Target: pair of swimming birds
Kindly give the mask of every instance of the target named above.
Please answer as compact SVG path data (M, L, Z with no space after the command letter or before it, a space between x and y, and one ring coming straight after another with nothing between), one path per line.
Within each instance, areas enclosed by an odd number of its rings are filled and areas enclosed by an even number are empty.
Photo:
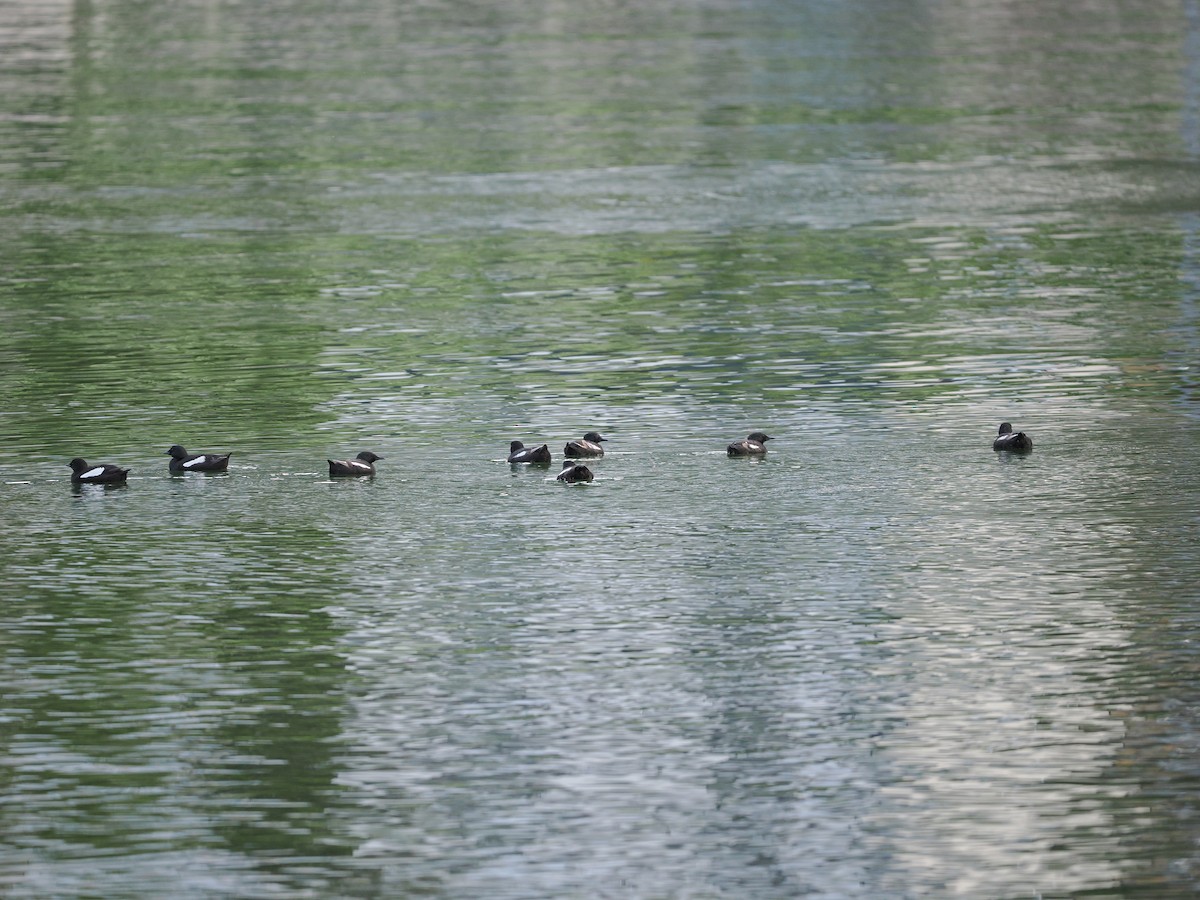
M579 440L568 441L564 448L564 461L562 471L556 476L556 480L568 483L587 483L594 481L594 472L586 465L574 461L579 459L603 457L605 452L601 444L608 440L595 431L589 431ZM551 465L552 456L547 443L536 447L525 447L521 441L515 440L510 443L510 451L506 461L514 464Z
M164 454L171 457L168 469L174 474L181 474L189 472L226 472L232 454L189 454L181 445L174 445ZM92 465L82 458L78 457L71 460L68 465L72 470L72 482L79 484L109 484L124 483L131 469L109 464Z
M571 440L566 443L563 453L568 459L593 458L603 457L605 452L601 444L608 440L595 431L589 431L579 440ZM510 452L506 460L513 464L526 463L541 465L549 465L552 461L552 456L547 443L537 447L526 447L520 440L513 440L510 445Z

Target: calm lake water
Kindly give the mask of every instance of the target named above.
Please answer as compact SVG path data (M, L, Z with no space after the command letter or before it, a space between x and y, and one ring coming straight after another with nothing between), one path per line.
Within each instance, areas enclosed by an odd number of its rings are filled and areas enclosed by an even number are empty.
M1200 0L744 2L188 2L17 0L0 4L0 847L0 893L10 897L325 897L554 898L1194 897L1200 881ZM610 440L590 486L555 482L564 442L595 428ZM228 475L170 477L163 453L170 444L235 454ZM125 488L71 487L72 456L133 468ZM370 449L384 457L374 480L330 481L324 460ZM551 444L552 469L515 469L504 462L510 440ZM775 438L764 461L727 459L724 445L760 428ZM1034 436L1032 455L994 454L990 442L1005 419Z

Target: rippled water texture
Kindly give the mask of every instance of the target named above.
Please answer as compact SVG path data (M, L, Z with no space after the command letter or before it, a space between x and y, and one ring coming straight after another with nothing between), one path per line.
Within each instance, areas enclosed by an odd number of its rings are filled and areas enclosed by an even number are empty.
M0 808L0 894L13 897L1177 897L1200 891L1197 606L1200 578L1197 257L1200 211L1200 7L1154 3L882 2L182 3L0 3ZM609 438L590 485L556 483L564 443L594 428ZM164 450L234 452L228 475L170 477ZM71 457L132 467L126 487L70 486ZM370 449L384 457L373 480L330 480L326 461ZM758 428L774 436L765 460L728 459L724 446ZM995 454L990 443L1003 420L1034 436L1030 455ZM509 467L510 440L551 445L551 468Z

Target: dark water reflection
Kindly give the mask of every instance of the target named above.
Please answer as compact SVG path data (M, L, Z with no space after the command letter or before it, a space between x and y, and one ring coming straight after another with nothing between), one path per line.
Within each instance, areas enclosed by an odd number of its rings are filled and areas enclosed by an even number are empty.
M1181 896L1196 889L1196 622L1200 439L1195 388L1196 9L1131 2L1071 6L894 3L509 5L261 4L242 7L16 2L0 10L0 511L0 891L13 896L149 896ZM561 444L595 427L612 439L592 485L572 487L502 461L510 439ZM235 451L227 477L169 477L163 450ZM134 468L126 488L70 488L65 461L77 455ZM385 457L374 481L330 482L323 460L370 448ZM777 437L765 461L727 460L723 445L761 426ZM1035 435L1031 456L995 455L989 442L1003 419Z

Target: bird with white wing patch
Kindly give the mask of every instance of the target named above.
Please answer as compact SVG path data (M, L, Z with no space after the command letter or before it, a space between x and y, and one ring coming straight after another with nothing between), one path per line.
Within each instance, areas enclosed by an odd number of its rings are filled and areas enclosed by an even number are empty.
M68 464L72 471L72 484L117 484L126 482L130 469L110 464L102 464L92 465L82 458L75 457Z

